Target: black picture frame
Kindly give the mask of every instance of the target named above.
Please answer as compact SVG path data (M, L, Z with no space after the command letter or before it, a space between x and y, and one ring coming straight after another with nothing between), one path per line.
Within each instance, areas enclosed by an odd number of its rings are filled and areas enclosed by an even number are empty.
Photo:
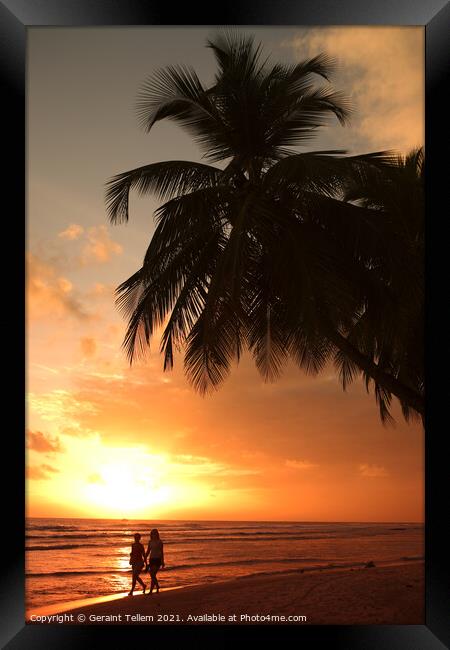
M439 220L446 217L442 210L448 192L444 178L446 146L445 127L448 109L443 99L450 68L448 41L450 22L450 7L445 0L321 0L293 1L250 0L210 5L165 3L148 0L3 0L0 4L0 61L3 92L3 207L7 198L12 199L12 210L3 208L3 315L1 319L5 359L3 475L6 480L3 490L3 537L6 542L0 595L1 645L8 648L62 648L95 647L100 643L113 643L112 648L138 640L151 642L163 633L168 639L182 632L183 644L196 644L207 635L213 634L214 642L238 639L240 643L253 642L253 626L222 627L196 626L151 629L137 626L107 628L102 626L32 626L24 624L24 522L25 518L24 437L23 398L26 380L26 356L17 352L24 349L25 327L23 292L25 278L23 244L26 239L25 200L25 67L28 28L36 26L223 25L425 25L426 53L426 200L427 212L426 287L426 349L427 375L425 455L426 515L426 624L410 626L270 626L263 628L266 641L283 642L287 635L306 646L369 650L381 648L417 650L436 649L450 645L450 593L448 563L450 544L444 496L448 491L448 462L445 449L444 409L449 399L444 382L439 381L433 362L448 371L442 343L447 338L446 295L439 292L438 280L444 278L447 265L443 238L439 236ZM13 414L12 421L6 426L7 414Z

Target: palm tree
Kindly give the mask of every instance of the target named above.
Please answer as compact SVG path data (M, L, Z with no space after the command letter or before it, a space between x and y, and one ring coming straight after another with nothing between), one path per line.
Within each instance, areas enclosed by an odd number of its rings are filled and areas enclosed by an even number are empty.
M424 156L422 148L417 148L404 157L400 156L382 173L372 167L360 168L347 185L345 199L362 205L380 215L384 238L391 242L394 255L387 254L372 262L372 270L376 272L379 285L383 289L377 294L367 297L363 312L347 334L346 341L372 358L377 358L378 366L418 393L423 401L424 389L424 279L423 275L424 255ZM382 418L389 418L390 393L375 381L375 393L380 406ZM412 411L408 402L401 401L404 417L408 419L421 411L417 409ZM350 376L357 366L346 359L347 366ZM366 381L370 380L366 373Z
M202 150L205 163L174 161L155 163L117 175L108 182L106 200L111 223L128 221L128 199L131 188L142 194L152 192L164 203L155 212L157 225L140 270L118 287L118 303L130 319L124 343L130 362L144 352L157 328L164 327L161 343L165 370L173 366L174 348L185 348L185 372L195 388L202 392L219 386L244 348L249 349L265 379L276 379L287 357L292 356L305 371L316 374L332 359L340 369L344 387L358 370L374 381L383 418L390 394L397 396L408 413L410 409L423 413L423 399L417 387L398 374L395 364L381 360L371 331L371 346L354 335L358 323L369 318L367 306L382 302L390 282L379 278L380 259L395 259L397 241L386 236L387 220L382 209L351 198L351 189L371 175L377 178L395 167L396 157L386 152L347 157L343 151L298 152L332 116L345 125L351 115L348 100L330 87L317 84L317 78L331 79L334 62L323 54L295 65L269 64L251 38L224 32L208 42L219 66L214 83L205 89L194 70L185 66L172 66L156 73L141 89L137 107L141 123L148 132L158 120L172 119L188 130Z

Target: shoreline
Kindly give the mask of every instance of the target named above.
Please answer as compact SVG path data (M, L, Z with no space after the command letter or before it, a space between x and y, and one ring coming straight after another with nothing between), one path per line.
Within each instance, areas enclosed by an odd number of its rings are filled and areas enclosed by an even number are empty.
M119 592L111 594L84 598L67 601L63 601L46 605L39 607L33 607L28 609L26 615L27 623L30 616L35 615L40 616L44 616L67 612L72 610L95 605L112 602L128 597L128 592ZM199 586L196 584L168 587L160 590L162 591L169 591L189 588L195 586ZM142 595L141 591L136 590L134 597Z
M58 622L64 624L182 624L217 623L221 624L256 623L250 620L239 621L239 616L304 616L307 620L293 621L274 621L283 624L423 624L425 595L424 578L424 559L416 559L395 563L380 563L373 567L356 566L319 567L272 574L259 574L244 576L217 582L162 588L159 594L143 595L138 590L132 598L123 593L65 602L31 609L25 614L27 624L50 624ZM262 622L275 623L271 619ZM45 619L31 619L37 616Z

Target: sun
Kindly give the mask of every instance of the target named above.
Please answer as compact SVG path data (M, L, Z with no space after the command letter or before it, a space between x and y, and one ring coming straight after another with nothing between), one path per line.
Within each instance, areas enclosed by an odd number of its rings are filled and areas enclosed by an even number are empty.
M70 505L77 514L82 512L92 517L118 519L122 518L137 519L172 518L184 509L198 511L210 507L217 509L219 500L226 499L226 495L218 494L211 485L212 478L217 470L217 464L208 465L206 473L204 462L199 469L194 459L186 456L181 463L179 456L170 453L152 449L147 445L106 445L99 435L83 438L65 437L64 442L66 452L62 454L58 470L46 481L39 481L33 489L33 496L40 498L54 507L64 503Z
M171 502L172 490L170 486L161 483L161 468L149 466L146 456L137 456L133 453L132 456L121 460L113 460L100 465L96 473L90 477L85 489L85 499L92 505L115 514L131 514L151 508L162 506Z

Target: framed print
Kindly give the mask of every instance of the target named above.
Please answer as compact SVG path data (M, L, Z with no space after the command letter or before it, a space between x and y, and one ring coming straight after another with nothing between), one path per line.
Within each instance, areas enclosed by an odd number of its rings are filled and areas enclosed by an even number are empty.
M11 2L2 2L2 55L7 133L5 194L13 196L14 232L4 240L18 249L5 255L6 298L3 325L7 352L25 347L23 374L16 359L7 364L21 414L22 394L26 394L25 418L7 439L4 464L12 469L4 489L8 556L2 591L2 646L9 648L95 645L110 637L116 644L176 637L194 641L209 635L250 641L255 627L264 627L264 634L344 648L444 648L449 642L447 564L448 535L440 496L448 486L442 426L438 418L447 398L431 362L443 360L446 331L438 282L446 272L437 216L443 212L444 85L448 71L449 8L442 1L422 7L337 3L259 7L251 2L204 13L192 6L175 12L156 3ZM23 279L25 306L16 286Z

